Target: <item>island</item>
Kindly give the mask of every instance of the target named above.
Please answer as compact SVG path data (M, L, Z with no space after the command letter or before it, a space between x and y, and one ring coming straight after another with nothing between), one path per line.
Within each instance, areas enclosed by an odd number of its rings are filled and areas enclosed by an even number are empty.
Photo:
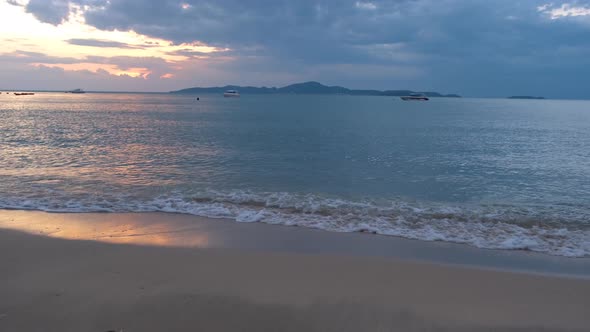
M410 90L362 90L350 89L339 86L327 86L317 82L312 81L310 82L298 83L279 88L273 87L260 87L246 86L228 85L221 87L195 87L169 92L175 94L191 94L214 93L222 93L228 90L237 90L242 94L319 94L342 95L384 96L405 96L414 93L420 93L430 97L440 97L459 98L462 96L455 94L443 94L436 92L418 92Z
M510 99L546 99L543 97L537 96L539 97L533 96L511 96L507 98Z

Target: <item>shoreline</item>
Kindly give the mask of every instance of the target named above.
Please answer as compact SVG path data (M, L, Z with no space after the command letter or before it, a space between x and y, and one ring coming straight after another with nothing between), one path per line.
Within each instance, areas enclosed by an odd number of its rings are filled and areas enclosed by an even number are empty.
M590 258L571 258L519 250L500 250L476 248L469 245L438 241L423 241L383 235L361 233L331 232L318 229L259 223L242 223L227 219L215 219L184 214L156 212L136 213L61 213L21 210L0 210L0 230L4 229L69 240L86 240L110 243L147 246L197 248L206 249L223 249L269 253L320 254L367 257L389 258L459 267L573 278L590 279Z
M405 261L393 258L275 252L260 252L231 249L160 247L59 239L32 235L10 230L0 230L0 260L3 266L0 282L0 331L189 331L374 331L391 330L414 331L586 331L589 324L590 282L586 280L541 276Z
M531 272L517 273L467 264L460 265L425 259L458 255L458 259L510 261L514 264L530 261L571 269L577 264L589 266L585 260L553 257L539 254L499 252L443 243L433 243L356 233L333 233L311 229L260 224L248 224L165 213L103 214L69 214L0 210L0 330L13 331L237 331L377 331L390 330L413 331L586 331L590 323L590 279L567 277Z

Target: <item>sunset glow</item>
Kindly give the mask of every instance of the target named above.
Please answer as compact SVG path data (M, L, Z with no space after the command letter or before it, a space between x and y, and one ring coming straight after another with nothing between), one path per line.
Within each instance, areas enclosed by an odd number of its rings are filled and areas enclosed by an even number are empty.
M33 67L59 68L68 71L85 71L96 72L103 71L115 76L127 76L145 79L155 71L152 67L140 65L123 65L112 59L128 59L131 63L133 58L150 59L150 63L159 63L160 67L165 67L164 72L158 74L158 78L170 78L175 75L170 70L181 70L187 62L208 59L212 54L226 52L230 49L210 46L198 41L176 44L171 41L139 34L133 31L110 31L100 30L86 24L82 13L90 8L73 8L67 20L57 26L39 21L31 14L25 12L25 2L21 1L22 6L11 5L5 1L0 1L0 42L3 46L0 52L0 56L16 59ZM182 9L189 9L190 5L182 4Z
M563 98L588 98L587 80L590 63L588 33L590 26L590 0L479 1L461 0L443 1L435 0L247 1L223 0L0 0L0 90L66 91L80 88L89 91L167 92L194 87L254 86L279 87L301 82L313 81L356 89L450 91L463 95L503 97L511 94L554 95Z

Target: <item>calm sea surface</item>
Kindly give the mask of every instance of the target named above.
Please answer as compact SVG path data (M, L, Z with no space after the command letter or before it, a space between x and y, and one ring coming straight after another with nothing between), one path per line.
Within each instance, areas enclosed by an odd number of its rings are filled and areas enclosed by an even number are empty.
M33 96L0 95L0 208L74 212L164 211L234 219L240 222L261 222L319 228L331 231L349 232L362 231L419 239L459 242L485 248L524 249L566 256L590 256L590 101L472 99L434 99L428 102L405 102L389 97L277 95L245 95L236 99L213 95L190 96L161 94L89 94L38 93Z

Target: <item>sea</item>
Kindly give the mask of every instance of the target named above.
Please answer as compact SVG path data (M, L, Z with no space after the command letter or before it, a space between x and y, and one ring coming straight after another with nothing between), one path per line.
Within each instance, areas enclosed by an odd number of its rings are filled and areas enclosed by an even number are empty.
M0 97L0 209L39 210L53 212L160 212L188 214L232 220L314 228L332 232L363 232L429 241L447 241L490 249L524 250L569 257L590 257L590 101L434 98L426 102L405 102L393 97L329 95L243 95L239 98L225 98L220 95L89 93L84 94L38 93L29 97L3 93Z

